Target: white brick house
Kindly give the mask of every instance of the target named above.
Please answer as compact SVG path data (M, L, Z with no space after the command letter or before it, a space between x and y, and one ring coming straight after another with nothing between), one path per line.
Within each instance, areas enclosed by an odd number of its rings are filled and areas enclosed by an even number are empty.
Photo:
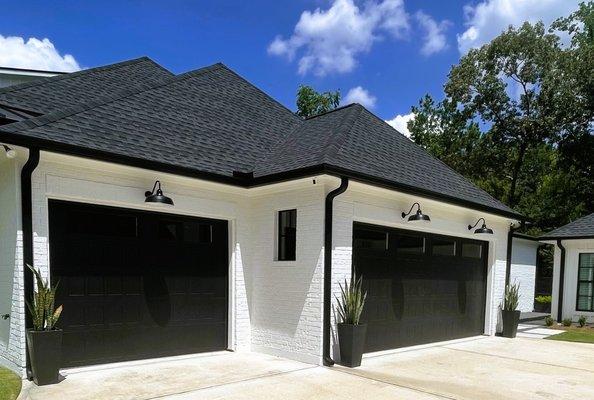
M258 351L316 364L339 359L334 332L335 321L323 317L339 291L339 284L357 270L375 299L366 317L379 342L367 344L371 350L496 332L506 273L508 230L522 218L416 146L357 104L308 120L301 120L221 65L175 77L145 58L99 69L91 76L84 72L49 79L50 87L35 86L35 100L27 92L32 86L0 92L0 107L32 110L29 117L0 126L0 141L16 151L16 158L0 158L0 240L0 314L9 314L8 320L0 320L0 361L23 373L26 363L24 298L33 289L27 288L24 264L30 253L32 262L47 278L60 280L61 299L65 304L61 326L69 353L65 367L210 350ZM145 202L145 193L158 179L175 206L160 206ZM134 334L134 343L149 343L156 338L178 340L186 347L119 349ZM401 216L417 201L431 223L417 226ZM95 82L100 87L131 85L105 98L93 91L85 103L76 104ZM325 225L329 194L343 181L349 186L332 201L332 229ZM478 237L467 227L483 217L494 234ZM61 84L68 79L68 91L80 81L81 91L60 98ZM205 266L226 263L223 275L210 276ZM400 339L385 333L385 326L403 327ZM402 264L421 273L391 275ZM324 243L331 232L331 259L324 259ZM186 333L200 325L198 347ZM372 257L381 257L389 268L378 272ZM38 105L39 93L55 100L49 110L46 101ZM135 221L133 233L126 237L127 221ZM227 233L216 237L218 226ZM138 281L143 290L131 289ZM197 261L189 266L185 256ZM189 233L196 226L196 239ZM208 253L210 245L218 252ZM157 286L147 285L154 278Z

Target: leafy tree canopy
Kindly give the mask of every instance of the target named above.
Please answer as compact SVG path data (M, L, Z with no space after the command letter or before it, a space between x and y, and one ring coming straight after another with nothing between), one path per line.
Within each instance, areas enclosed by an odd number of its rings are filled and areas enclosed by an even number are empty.
M340 91L327 92L319 93L310 86L300 85L297 92L297 99L296 103L297 107L297 115L306 118L330 111L338 107L341 98Z
M531 233L536 234L564 224L580 216L594 211L594 2L580 4L578 10L569 16L558 19L547 31L542 23L525 23L517 28L511 27L483 47L471 50L451 69L444 87L444 99L438 102L427 94L412 110L417 116L407 124L413 140L500 200L521 212L536 224Z

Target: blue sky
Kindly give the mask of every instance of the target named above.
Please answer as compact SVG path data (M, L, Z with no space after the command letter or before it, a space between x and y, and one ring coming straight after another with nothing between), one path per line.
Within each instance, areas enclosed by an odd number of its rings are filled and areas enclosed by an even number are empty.
M147 55L176 74L221 61L288 107L294 109L295 91L299 84L309 84L320 90L340 89L346 99L363 103L383 119L392 120L398 115L405 116L426 92L439 97L449 69L467 49L488 41L508 25L541 19L547 22L574 9L577 1L559 0L490 0L476 1L372 0L212 1L52 1L50 8L45 1L20 0L3 4L0 32L0 65L26 68L71 70L96 66Z

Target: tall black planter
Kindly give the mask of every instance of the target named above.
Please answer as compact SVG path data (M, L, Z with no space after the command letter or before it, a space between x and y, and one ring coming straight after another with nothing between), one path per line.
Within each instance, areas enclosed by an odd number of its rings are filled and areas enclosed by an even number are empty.
M41 331L27 330L27 346L30 359L33 379L38 386L58 383L59 373L59 369L61 362L62 338L62 330Z
M502 336L509 338L516 338L517 331L520 315L520 310L502 310L502 315L503 329Z
M351 368L360 366L365 344L367 325L363 324L353 325L349 324L339 323L337 327L339 343L341 364Z

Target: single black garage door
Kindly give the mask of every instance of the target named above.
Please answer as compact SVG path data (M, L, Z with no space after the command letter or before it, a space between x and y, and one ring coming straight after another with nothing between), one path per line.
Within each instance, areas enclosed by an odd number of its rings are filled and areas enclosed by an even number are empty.
M49 207L51 274L53 283L59 281L56 303L65 306L58 325L64 330L63 347L63 366L75 366L227 349L228 226L226 221L198 218L50 200Z
M369 352L478 335L484 333L484 316L486 293L487 242L401 230L366 224L354 223L353 262L355 271L363 277L364 288L368 293L367 301L361 319L369 324L365 351Z

